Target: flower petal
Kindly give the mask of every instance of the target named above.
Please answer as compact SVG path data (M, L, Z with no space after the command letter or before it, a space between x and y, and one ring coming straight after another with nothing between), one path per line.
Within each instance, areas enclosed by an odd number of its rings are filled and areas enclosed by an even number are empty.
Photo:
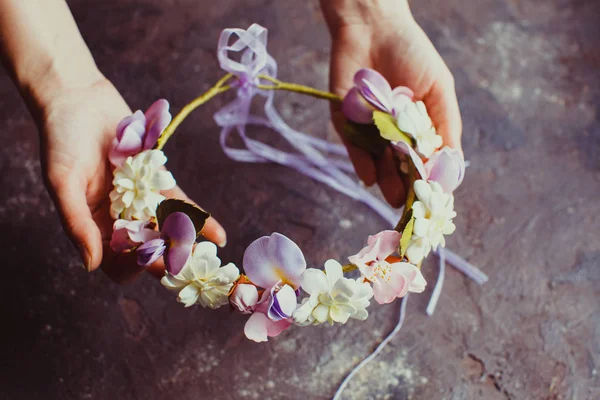
M445 147L434 153L425 165L425 167L428 173L428 179L436 182L440 184L446 193L451 193L458 187L464 178L465 168L465 164L461 152L457 149L452 149L448 147Z
M361 69L354 75L354 83L364 97L372 104L376 107L385 112L392 113L392 105L391 103L392 91L391 87L385 78L378 72L372 69Z
M393 147L400 152L409 156L415 166L416 169L422 179L428 179L428 175L422 160L416 152L411 146L404 142L398 141L400 142L392 142Z
M405 277L401 274L396 272L392 269L391 275L389 280L383 279L378 279L373 285L374 299L380 304L387 304L393 301L401 293L408 289L408 283Z
M272 292L271 303L268 309L268 317L273 321L277 321L290 318L297 306L297 297L293 288L288 285L284 285L277 293Z
M306 262L300 248L290 239L278 233L273 233L272 235L259 238L249 245L244 254L243 263L246 274L251 281L261 287L266 288L270 287L281 281L295 288L299 286L301 282L301 277L306 268Z
M198 300L200 296L200 290L193 284L189 284L180 291L178 296L178 300L186 306L184 307L189 307L195 304Z
M343 114L351 121L361 124L371 124L373 121L373 112L377 109L363 97L358 88L352 88L346 95L343 100L342 107Z
M270 322L266 315L261 313L255 312L250 317L246 323L244 328L244 332L247 338L256 342L265 342L268 340L267 331L267 324Z
M171 243L171 244L176 243L186 244L190 245L194 243L196 239L196 231L193 223L189 216L182 212L173 212L166 218L161 229L161 235L164 239L168 239Z
M146 120L146 136L144 142L144 149L150 149L155 145L160 135L168 125L170 122L172 117L169 111L169 104L167 100L163 99L159 99L149 107L145 114Z
M379 241L379 248L377 256L377 260L385 260L389 256L397 251L400 243L401 235L400 233L394 230L386 230L378 233L378 234L369 236L367 242L369 246L375 246L376 242Z
M140 246L137 250L137 261L138 265L147 266L153 263L161 257L165 251L166 247L165 241L159 238L147 242Z
M174 212L166 218L161 229L161 237L168 241L169 246L165 253L165 264L166 268L171 274L176 275L180 272L188 260L191 254L193 245L196 239L196 232L192 221L185 213L179 212Z
M325 262L324 267L327 278L329 282L329 288L332 288L337 281L343 277L343 268L341 264L335 260L331 259Z
M150 183L153 189L160 190L168 190L174 188L176 184L176 182L171 172L167 171L156 171L152 177Z
M318 269L314 268L308 268L304 273L302 277L302 282L301 286L304 291L309 294L328 292L330 287L328 279L324 272Z

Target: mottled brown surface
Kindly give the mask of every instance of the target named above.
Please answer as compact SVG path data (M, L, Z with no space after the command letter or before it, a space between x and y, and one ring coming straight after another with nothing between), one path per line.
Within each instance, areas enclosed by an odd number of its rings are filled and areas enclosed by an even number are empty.
M450 269L437 312L431 319L423 314L429 292L411 297L406 327L379 358L358 376L346 393L346 399L600 399L600 264L600 80L600 4L594 1L564 0L433 0L413 5L416 15L454 72L465 124L464 147L471 164L464 185L457 191L458 230L448 245L483 269L492 279L482 288ZM53 207L41 184L36 128L7 77L1 78L0 225L5 262L0 302L2 322L0 361L0 399L328 399L349 369L372 349L393 326L398 305L374 307L368 322L351 322L344 326L295 329L266 344L249 343L241 336L245 318L222 310L185 309L149 275L126 287L113 284L101 273L86 275L72 246L63 235ZM158 96L169 98L176 110L221 75L216 69L215 46L220 29L260 23L270 29L270 51L279 62L282 77L324 88L327 84L329 38L316 1L225 0L220 2L191 0L72 0L72 9L100 66L134 108L145 107ZM241 165L224 158L218 146L218 130L210 116L222 99L191 117L167 148L172 170L189 194L214 213L229 231L229 244L221 259L238 262L250 240L277 230L299 242L312 266L330 257L341 259L361 247L364 236L386 227L370 210L287 169L268 165ZM278 107L292 125L322 137L327 135L328 111L324 103L296 96L281 96ZM436 268L432 259L424 267L432 283Z

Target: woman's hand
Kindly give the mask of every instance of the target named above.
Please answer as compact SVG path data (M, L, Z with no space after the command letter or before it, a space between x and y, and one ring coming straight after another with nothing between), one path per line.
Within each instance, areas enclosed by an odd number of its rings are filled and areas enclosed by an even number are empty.
M47 187L59 211L65 231L79 250L85 267L89 271L101 267L110 277L119 282L129 281L144 269L137 266L134 254L115 254L109 246L112 233L113 221L109 214L110 202L108 195L112 188L112 168L108 159L118 122L132 112L113 85L101 76L88 86L63 90L55 90L49 98L43 101L39 116L42 162ZM204 235L212 241L222 246L226 240L224 230L212 217L205 226ZM177 186L164 196L187 199L186 195ZM164 275L162 264L152 265L152 271L158 275ZM39 98L48 98L40 94Z
M460 149L462 126L454 85L453 76L427 36L412 17L406 0L322 0L322 7L332 35L332 48L330 78L331 91L343 96L353 85L353 76L360 68L372 68L381 73L390 83L392 87L407 86L415 92L415 98L424 102L439 134L443 137L445 145ZM378 183L387 201L393 206L400 206L404 203L405 191L390 149L375 161L366 151L346 142L350 157L361 180L368 185ZM344 121L340 106L334 105L332 109L332 118L337 131L341 134Z

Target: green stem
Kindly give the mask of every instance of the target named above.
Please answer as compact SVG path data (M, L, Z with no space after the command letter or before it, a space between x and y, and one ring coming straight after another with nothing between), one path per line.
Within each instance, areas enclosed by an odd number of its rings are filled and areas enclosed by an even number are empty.
M297 93L309 95L313 97L341 103L344 99L340 96L329 92L319 90L314 88L302 85L291 83L284 82L272 77L265 75L259 75L259 78L262 79L267 80L273 83L273 85L261 85L263 84L256 85L257 88L265 90L280 90L289 91Z
M234 77L230 72L222 78L212 87L206 92L185 106L173 119L160 136L154 149L162 150L169 139L175 132L178 127L191 112L211 99L219 94L227 91L233 87L225 84L228 80ZM309 95L314 97L336 102L342 102L344 98L332 93L318 90L307 86L291 83L283 82L275 78L265 75L260 75L259 78L272 82L274 85L256 85L257 88L264 90L282 90Z
M234 76L230 73L219 80L216 84L203 94L189 103L175 116L171 122L165 129L159 138L155 147L155 149L161 150L165 145L168 140L175 132L177 128L191 112L211 99L219 94L231 89L231 85L225 85L225 83Z

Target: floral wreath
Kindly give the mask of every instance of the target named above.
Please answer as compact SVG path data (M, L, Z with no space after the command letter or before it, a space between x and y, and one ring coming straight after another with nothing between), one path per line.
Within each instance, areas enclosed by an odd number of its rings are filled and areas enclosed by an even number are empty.
M235 310L250 315L244 328L245 336L257 342L265 341L294 325L344 324L350 319L366 320L371 298L380 304L389 303L412 292L422 293L427 285L420 269L423 259L432 251L438 250L441 268L446 257L453 257L455 266L481 284L487 279L483 273L447 250L441 253L446 237L455 231L454 190L463 182L465 163L459 150L444 147L422 101L415 101L413 92L407 87L392 88L384 78L374 70L362 69L354 76L354 86L345 97L278 80L276 63L266 50L267 30L255 24L248 29L225 29L219 38L218 56L221 67L229 72L205 93L188 104L172 120L167 100L161 99L151 105L145 113L139 110L119 123L109 159L115 167L111 200L111 216L115 219L111 247L117 253L136 252L138 265L148 266L164 256L166 271L160 283L168 289L178 293L177 299L187 307L197 304L215 309L228 304ZM168 159L161 149L190 112L217 95L235 89L238 97L215 114L215 120L221 127L221 145L228 157L245 162L274 162L291 167L349 196L365 203L396 227L368 237L365 247L342 263L332 259L325 262L324 269L308 268L302 251L290 238L278 233L258 238L248 246L243 257L243 274L232 262L222 266L215 244L207 241L197 243L209 214L198 206L178 199L166 199L160 192L175 187L175 178L162 167ZM346 120L345 136L377 157L391 145L401 175L408 189L406 202L400 216L348 175L353 170L344 148L300 133L287 126L272 105L275 90L287 90L341 103ZM252 124L271 128L288 140L298 151L289 154L246 136L245 127ZM265 98L265 116L250 114L250 104L255 95ZM235 129L243 141L247 149L229 148L226 140ZM358 278L347 277L355 269L361 274ZM231 52L241 56L238 62L229 56ZM437 300L442 285L437 285L434 294Z

